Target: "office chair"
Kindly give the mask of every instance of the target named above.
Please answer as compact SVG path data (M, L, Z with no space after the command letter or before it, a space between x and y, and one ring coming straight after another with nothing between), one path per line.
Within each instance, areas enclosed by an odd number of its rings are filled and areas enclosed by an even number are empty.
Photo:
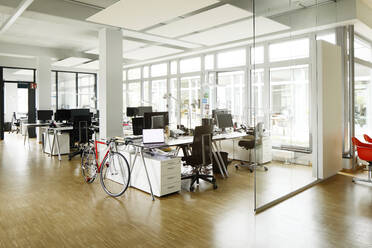
M366 134L363 135L363 136L366 142L371 143L372 143L372 138L370 137Z
M16 133L17 135L20 131L20 119L18 119L16 118L16 114L17 113L13 112L11 123L11 127L9 133L17 132ZM15 128L15 129L13 128L14 126Z
M355 177L354 176L352 180L354 183L358 181L363 182L372 183L372 144L367 144L360 141L357 138L353 137L352 140L353 144L356 148L357 152L359 158L367 162L368 162L368 179L364 179Z
M192 167L192 175L182 176L181 180L187 179L191 179L190 187L190 191L194 191L194 185L195 183L199 184L200 179L207 182L213 184L213 189L217 188L216 180L213 174L209 173L214 170L208 170L207 166L212 164L212 126L197 126L195 130L193 142L191 146L191 155L187 156L182 159L185 163L185 165L188 165Z
M73 119L73 129L71 133L70 134L71 139L70 143L71 142L70 146L76 148L75 151L71 152L69 155L69 160L78 155L82 156L82 154L84 150L85 145L88 143L93 132L90 128L91 124L91 121L90 116L83 115L81 116L75 116Z

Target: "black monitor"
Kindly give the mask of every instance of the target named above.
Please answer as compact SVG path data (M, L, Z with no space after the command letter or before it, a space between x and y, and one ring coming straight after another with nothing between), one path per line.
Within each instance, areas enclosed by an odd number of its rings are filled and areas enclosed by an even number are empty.
M86 116L90 117L90 110L88 109L71 109L70 112L71 110L70 120L73 121L77 118L75 117Z
M142 135L144 123L144 118L142 117L132 118L132 123L133 135Z
M71 110L60 109L62 110L57 110L55 113L55 118L54 116L55 121L61 121L59 122L68 121L71 119Z
M215 109L213 110L212 111L212 118L216 120L218 114L228 114L230 113L229 110L225 109Z
M37 110L37 120L41 121L45 121L52 120L53 112L53 110Z
M217 114L217 124L220 129L223 129L233 127L233 123L232 116L231 114Z
M138 107L138 116L144 116L145 113L151 113L152 111L152 106L142 106Z
M144 127L145 129L149 129L153 128L153 119L154 116L162 116L163 118L162 122L163 126L157 128L163 128L167 125L169 124L169 119L168 112L148 112L144 113ZM156 125L160 124L159 123L160 117L159 118L155 118L154 121L158 123L154 123Z
M164 115L158 115L156 116L152 116L151 124L151 128L154 129L164 129L166 125L164 123Z
M126 115L129 117L134 117L138 115L139 109L136 107L127 107Z

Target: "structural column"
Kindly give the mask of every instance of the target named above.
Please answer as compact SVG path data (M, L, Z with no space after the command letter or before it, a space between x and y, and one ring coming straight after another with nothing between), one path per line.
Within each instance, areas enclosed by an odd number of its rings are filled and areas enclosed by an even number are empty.
M98 85L99 96L100 126L100 138L109 138L123 135L122 127L123 113L123 63L122 50L123 52L122 43L122 32L118 29L103 28L99 33L100 68L99 73L100 73Z
M36 108L40 110L47 110L51 109L51 84L52 86L51 77L51 58L49 57L38 57L37 60L37 67L36 74L37 72L36 81L37 85L36 104Z

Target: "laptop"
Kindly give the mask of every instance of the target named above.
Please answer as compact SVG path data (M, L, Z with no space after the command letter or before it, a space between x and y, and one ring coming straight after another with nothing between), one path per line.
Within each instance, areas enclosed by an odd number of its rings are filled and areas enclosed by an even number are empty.
M164 129L143 129L143 144L146 146L150 146L165 145Z

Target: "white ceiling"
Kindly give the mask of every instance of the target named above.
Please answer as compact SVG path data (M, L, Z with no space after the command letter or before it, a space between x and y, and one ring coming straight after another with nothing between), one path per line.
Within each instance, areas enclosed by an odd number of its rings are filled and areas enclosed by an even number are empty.
M124 54L124 58L128 59L137 60L145 60L160 57L178 53L183 52L183 50L171 48L160 46L151 46L149 47L143 48L133 51L125 53Z
M73 67L89 61L91 59L83 58L74 57L70 57L65 59L52 63L53 66L64 67Z
M126 52L136 49L137 49L141 47L146 46L147 44L143 42L134 41L126 39L123 39L123 53ZM90 54L94 54L98 55L99 53L99 48L95 48L85 51L85 52Z
M219 2L215 0L139 0L122 0L90 17L86 20L98 23L139 31L152 26L189 13Z
M86 69L93 70L98 70L99 68L99 60L95 60L95 61L90 62L76 66L76 68Z
M154 34L170 37L174 38L183 35L193 33L193 32L213 27L230 22L251 16L252 16L252 13L234 6L228 4L206 11L200 13L189 17L184 18L166 25L161 26L157 28L152 29L146 32Z
M198 33L183 37L180 39L187 41L200 43L209 46L245 39L249 38L253 36L253 20L249 19L220 27L203 32ZM266 34L285 30L290 28L267 18L261 17L256 17L256 35L258 36Z

